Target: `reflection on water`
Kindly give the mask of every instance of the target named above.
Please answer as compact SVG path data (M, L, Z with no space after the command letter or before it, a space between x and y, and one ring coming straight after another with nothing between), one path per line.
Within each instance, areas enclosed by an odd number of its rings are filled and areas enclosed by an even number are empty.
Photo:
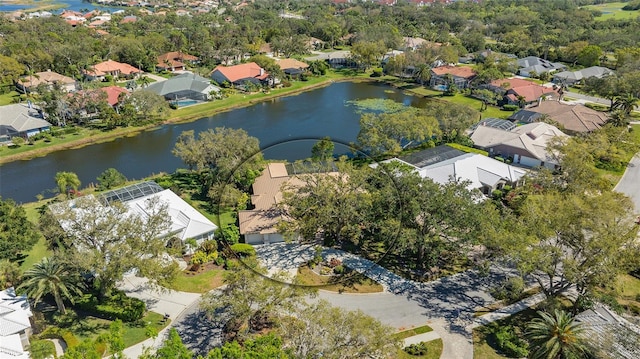
M96 177L107 168L113 167L129 178L142 178L154 173L171 172L184 165L171 152L177 137L182 131L193 130L197 133L215 127L244 128L250 135L258 138L263 149L285 141L302 138L321 138L327 136L339 142L347 144L355 140L359 129L359 115L354 107L347 105L346 101L370 98L386 98L420 107L424 106L424 100L397 92L389 92L388 86L343 82L308 92L222 113L190 123L169 125L134 136L72 150L59 151L40 158L9 163L0 166L0 196L22 202L34 201L37 194L51 196L47 189L55 188L54 175L60 171L69 171L77 173L84 186L96 181ZM314 141L295 141L269 148L264 154L266 158L292 160L308 158Z

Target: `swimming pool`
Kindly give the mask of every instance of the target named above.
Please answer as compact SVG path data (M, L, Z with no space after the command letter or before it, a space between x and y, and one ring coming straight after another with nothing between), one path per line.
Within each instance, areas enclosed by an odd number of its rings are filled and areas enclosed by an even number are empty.
M182 99L184 100L179 100L171 102L173 103L173 104L179 107L184 107L200 103L202 102L198 100L188 99Z

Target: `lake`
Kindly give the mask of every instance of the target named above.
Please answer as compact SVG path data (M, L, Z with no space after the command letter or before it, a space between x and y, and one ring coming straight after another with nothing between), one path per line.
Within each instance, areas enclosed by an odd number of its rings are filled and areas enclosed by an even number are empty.
M105 6L88 2L81 0L60 0L62 1L46 2L46 4L61 4L64 6L58 10L50 11L54 13L59 13L65 9L76 11L85 10L91 11L95 9L108 12L124 9L123 7ZM43 1L34 0L33 3L27 4L21 4L13 2L11 3L6 3L0 0L0 12L11 12L21 10L28 10L37 7Z
M242 128L259 139L265 158L292 160L309 158L312 145L321 137L328 136L337 142L347 144L354 141L359 131L359 114L356 108L347 101L371 98L387 98L413 106L423 107L426 100L403 94L384 85L343 82L293 96L280 98L243 108L221 113L189 123L165 125L132 137L120 138L110 142L87 146L82 148L55 152L43 157L8 163L0 166L0 196L22 202L35 201L37 193L48 197L53 196L51 190L55 188L54 175L60 171L69 171L77 173L83 185L96 182L96 177L106 169L112 167L123 173L129 179L138 179L160 172L172 172L185 165L171 153L177 138L184 131L193 130L197 133L217 127ZM348 153L348 147L336 145L336 153Z

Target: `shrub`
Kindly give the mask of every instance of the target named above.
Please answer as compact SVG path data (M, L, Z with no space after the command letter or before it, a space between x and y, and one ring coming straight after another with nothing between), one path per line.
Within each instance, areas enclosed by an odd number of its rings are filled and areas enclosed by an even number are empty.
M224 258L220 256L218 256L215 260L215 264L219 266L224 266L225 262Z
M230 249L238 255L242 257L246 257L253 256L256 254L254 247L252 245L243 243L237 243L230 246Z
M192 256L190 260L190 264L199 265L214 261L218 258L218 252L216 251L211 252L207 254L205 251L199 250L192 255Z
M238 243L240 237L239 228L234 224L229 224L229 225L220 231L220 234L223 239L230 245Z
M520 108L516 105L512 105L506 104L508 105L503 105L502 110L507 111L515 111L519 109Z
M31 354L31 359L40 359L51 358L55 357L56 351L54 343L48 340L31 340L30 344L30 348L29 350Z
M608 106L596 103L592 103L588 102L584 104L584 106L597 111L608 111L609 107Z
M133 322L142 318L146 310L146 306L144 302L136 298L129 297L121 291L117 291L112 296L101 302L98 301L96 297L90 294L86 294L77 302L77 306L82 309L92 313L98 317L111 320L119 319L125 322Z
M381 77L383 73L382 69L378 68L374 69L370 77Z
M345 271L345 267L343 265L339 265L333 268L334 275L335 274L343 274Z
M78 316L76 312L72 310L67 310L65 314L58 313L54 314L53 318L53 322L58 326L62 328L69 327L78 319Z
M498 347L508 356L521 358L522 357L527 357L528 355L527 343L516 335L512 326L506 327L500 327L497 332L494 333Z
M427 354L428 350L427 344L424 342L419 342L421 343L412 344L404 348L403 350L410 355L417 356L422 356Z
M513 301L517 300L521 297L525 287L524 280L520 277L511 277L505 281L500 285L496 288L492 289L491 294L495 299L502 300Z
M290 81L284 80L281 83L282 87L286 87L284 88L291 87L292 85L292 83Z
M80 343L77 337L72 333L68 330L57 327L50 327L43 331L40 335L41 338L48 339L62 339L66 343L67 347L75 347Z

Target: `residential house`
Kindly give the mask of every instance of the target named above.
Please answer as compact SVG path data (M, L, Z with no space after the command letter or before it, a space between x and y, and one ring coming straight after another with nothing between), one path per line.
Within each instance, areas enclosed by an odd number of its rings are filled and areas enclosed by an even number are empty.
M576 315L575 320L580 324L589 340L589 343L597 347L607 348L607 357L613 359L633 359L640 358L640 328L635 324L623 317L613 312L605 306L597 304L592 309L588 309Z
M17 91L24 93L33 92L40 85L45 85L50 87L54 85L58 85L65 91L70 92L76 90L76 80L70 77L59 74L48 69L47 71L34 73L34 74L21 77L15 84Z
M470 67L464 66L456 66L447 65L443 66L435 67L431 69L431 77L429 86L435 89L443 91L447 89L451 85L451 81L460 89L468 88L472 80L476 77L477 73Z
M89 80L97 80L104 81L107 75L111 76L114 78L134 78L144 72L139 69L128 64L110 60L108 60L92 66L89 70L85 70L84 73L85 77Z
M169 189L164 189L152 181L146 181L102 193L95 196L104 208L115 202L119 202L127 206L129 215L146 216L147 204L151 198L157 198L159 202L166 206L171 221L170 228L159 236L168 239L174 237L184 241L188 239L195 239L197 243L212 239L218 227L198 211ZM73 200L49 205L54 215L64 212L65 206L73 206ZM65 231L72 230L62 217L57 220ZM96 207L95 211L100 211L102 207Z
M12 104L4 106L0 106L0 137L6 140L18 136L26 139L36 134L50 129L51 124L45 120L42 111L27 104Z
M479 88L488 89L503 97L503 103L514 105L526 105L536 103L541 98L547 99L552 98L558 95L556 91L550 87L546 87L524 79L514 78L509 78L507 79L502 79L494 80L489 83L478 86Z
M475 147L488 151L490 156L498 156L512 159L513 163L528 167L545 167L553 169L558 165L556 157L546 149L552 138L566 138L568 136L557 128L546 123L536 122L506 130L485 125L481 122L470 137L473 142Z
M567 104L556 101L541 101L538 105L519 111L512 115L509 119L524 123L530 123L539 121L542 116L546 116L551 120L559 124L564 132L571 134L581 133L593 131L602 127L608 119L606 114L586 107L580 104Z
M438 184L445 184L451 181L467 181L469 190L478 190L485 195L490 195L495 189L501 189L506 185L517 186L527 171L483 155L463 152L445 145L441 145L388 161L398 161L412 167L423 178L429 178Z
M516 60L519 68L518 72L519 76L532 77L531 75L538 75L545 72L550 73L555 72L559 70L565 70L566 66L562 64L557 62L553 62L546 60L534 56L531 56Z
M129 95L129 91L125 88L117 86L110 86L104 87L99 89L107 94L107 103L111 106L115 108L120 102L123 96Z
M442 45L439 43L432 43L425 39L417 37L403 37L402 43L402 47L398 50L410 51L414 51L421 47L426 46L432 44L434 45L437 44L437 48L438 47Z
M187 65L191 65L195 64L199 61L198 57L192 55L186 54L180 51L174 51L172 52L168 52L157 57L157 61L156 68L159 71L170 71L172 72L186 70Z
M316 61L320 60L325 61L333 68L340 68L347 67L351 68L353 67L357 67L357 63L351 59L351 51L334 51L332 52L324 53L320 53L313 56L307 57L304 59L307 61Z
M293 77L298 76L305 72L309 66L307 63L293 59L284 59L275 61L285 74Z
M30 309L29 301L26 296L16 294L14 288L12 287L0 292L0 357L7 359L29 359L30 355L28 351L30 345L29 340L32 331L30 319L33 315Z
M222 84L226 82L235 86L241 86L248 82L258 85L266 82L268 78L268 73L253 61L249 63L241 64L233 66L217 66L211 73L211 78L219 84Z
M187 99L198 101L206 101L211 99L211 94L219 92L220 88L212 84L210 79L191 73L184 73L164 81L156 82L149 85L145 90L150 91L162 96L169 101L175 101Z
M291 179L284 163L269 163L261 175L257 177L252 186L251 202L254 208L250 210L239 211L238 216L240 234L244 236L245 242L249 244L265 244L285 241L283 235L279 233L276 227L279 222L284 219L283 212L277 208L277 204L282 200L282 194L281 189L284 184L290 183Z
M596 66L592 66L578 71L564 71L557 73L553 75L552 80L554 83L567 85L570 86L579 83L584 79L594 77L601 78L615 74L615 72L605 67Z

